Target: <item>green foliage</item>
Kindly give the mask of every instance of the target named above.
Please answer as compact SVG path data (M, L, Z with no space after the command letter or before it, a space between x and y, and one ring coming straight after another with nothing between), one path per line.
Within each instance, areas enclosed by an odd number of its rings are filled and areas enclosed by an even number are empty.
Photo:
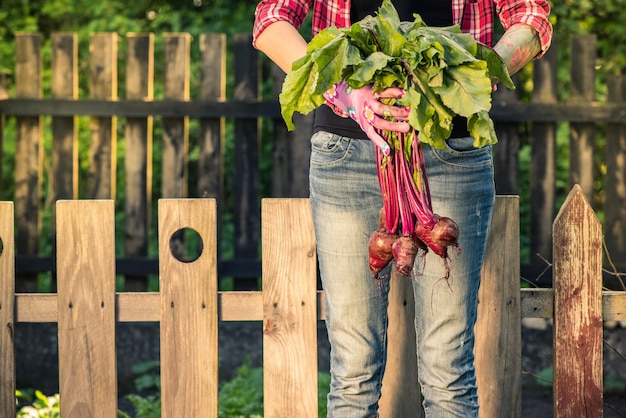
M626 18L626 0L560 0L552 3L552 18L556 36L555 40L563 51L569 50L569 36L573 34L597 34L598 60L598 68L601 74L622 74L626 66L626 28L623 24Z
M18 418L60 418L60 398L59 394L48 396L44 395L41 391L35 390L33 394L26 391L17 390L16 393L17 398L27 402L32 402L32 404L19 409L16 416Z
M218 413L219 417L233 417L242 416L246 417L263 416L263 372L262 368L252 368L250 359L248 357L238 369L235 375L231 381L225 383L219 390Z
M343 78L353 89L372 84L375 92L391 87L402 87L407 92L397 103L419 111L410 113L409 122L416 131L420 132L420 141L438 148L445 148L445 141L451 134L453 116L460 115L468 118L468 128L475 140L475 147L496 143L495 131L488 112L491 107L492 78L501 81L508 87L514 87L504 64L493 50L476 42L471 35L462 33L458 26L440 28L426 26L417 14L414 22L401 22L397 12L390 0L384 0L376 15L367 17L348 28L340 29L332 27L325 29L309 43L307 54L293 65L293 71L287 75L280 98L283 116L289 128L293 129L292 116L295 111L306 114L325 103L324 94Z
M263 368L252 366L251 360L248 356L238 369L232 379L220 385L218 396L218 416L228 418L254 418L263 416ZM155 391L157 393L146 396L134 394L127 396L135 411L135 416L119 410L119 417L124 418L159 418L161 414L161 401L159 393L160 386L158 372L159 361L140 363L133 368L133 372L139 375L135 382L135 388L138 392ZM330 385L330 375L326 373L318 373L318 411L319 417L326 417L326 400Z

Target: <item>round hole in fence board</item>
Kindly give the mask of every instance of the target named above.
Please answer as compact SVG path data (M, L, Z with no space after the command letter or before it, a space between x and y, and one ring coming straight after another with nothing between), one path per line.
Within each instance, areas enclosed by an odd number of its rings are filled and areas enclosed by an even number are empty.
M2 256L3 250L4 249L2 237L0 237L0 256Z
M203 249L203 242L199 233L192 228L185 227L178 230L171 235L169 242L170 250L174 258L182 262L189 263L195 261L201 256Z

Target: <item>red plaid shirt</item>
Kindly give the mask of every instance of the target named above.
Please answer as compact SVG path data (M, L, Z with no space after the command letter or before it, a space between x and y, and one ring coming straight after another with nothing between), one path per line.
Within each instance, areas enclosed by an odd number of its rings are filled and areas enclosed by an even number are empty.
M547 0L452 0L453 23L459 24L463 31L472 34L477 41L491 46L493 41L494 17L496 11L505 30L517 23L524 23L533 27L538 33L541 45L540 57L549 48L552 36L552 26L549 21L550 6ZM328 26L345 27L350 25L350 0L262 0L257 7L253 31L254 40L269 25L277 21L284 20L290 22L298 29L305 19L309 10L313 10L312 25L314 35Z

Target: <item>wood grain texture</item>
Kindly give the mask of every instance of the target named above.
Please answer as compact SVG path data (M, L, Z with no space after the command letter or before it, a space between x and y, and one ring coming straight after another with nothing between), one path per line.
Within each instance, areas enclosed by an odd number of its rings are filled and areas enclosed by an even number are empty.
M62 401L61 415L71 417L115 417L117 413L117 389L115 337L115 268L114 201L57 201L58 328L59 352L59 384Z
M15 273L14 256L14 206L12 202L0 202L0 353L3 353L0 357L0 416L7 417L15 417L15 361L14 338L15 321L14 313Z
M113 199L116 195L117 143L117 120L116 116L102 117L93 116L90 120L91 139L89 150L89 175L87 180L88 197L94 199ZM118 66L117 62L118 50L118 37L116 33L97 33L91 35L90 44L89 81L90 95L91 99L118 100Z
M387 362L382 384L382 394L379 403L380 418L421 418L421 396L418 381L416 349L416 338L414 321L415 313L415 306L412 283L410 279L397 275L395 267L392 272L389 295L388 317L389 315Z
M214 199L161 199L158 204L159 214L159 243L161 310L161 375L162 417L167 418L194 417L201 411L209 417L217 416L218 366L217 264L216 255L216 205ZM170 249L170 238L184 228L194 229L201 239L203 248L197 259L187 262L178 260Z
M582 188L575 184L562 207L553 224L554 248L554 403L555 417L601 417L603 413L603 391L602 288L602 232L600 223L585 197Z
M484 418L497 417L521 417L521 328L519 278L520 272L519 249L519 200L517 196L501 196L496 199L491 227L488 240L479 294L478 317L476 327L475 361L480 409L479 416Z
M317 346L316 253L310 203L308 199L263 199L262 204L262 238L264 329L263 334L264 394L264 417L269 418L298 417L317 417Z

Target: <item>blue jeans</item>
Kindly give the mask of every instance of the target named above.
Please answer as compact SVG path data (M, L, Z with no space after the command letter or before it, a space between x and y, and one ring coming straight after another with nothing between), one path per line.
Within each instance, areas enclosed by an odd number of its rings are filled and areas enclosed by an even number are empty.
M312 204L320 271L325 295L326 323L331 349L331 386L328 398L328 417L376 417L386 359L389 280L373 280L368 267L368 235L378 227L378 215L382 202L377 176L374 144L370 141L353 139L318 131L311 139L310 196ZM449 281L439 280L446 275L443 260L431 251L426 258L415 262L413 284L415 299L418 370L426 417L468 417L477 415L478 406L473 352L478 290L482 263L495 194L491 148L472 149L472 138L450 140L450 148L442 151L426 147L424 153L434 212L453 219L459 224L461 252L450 251L451 275Z

